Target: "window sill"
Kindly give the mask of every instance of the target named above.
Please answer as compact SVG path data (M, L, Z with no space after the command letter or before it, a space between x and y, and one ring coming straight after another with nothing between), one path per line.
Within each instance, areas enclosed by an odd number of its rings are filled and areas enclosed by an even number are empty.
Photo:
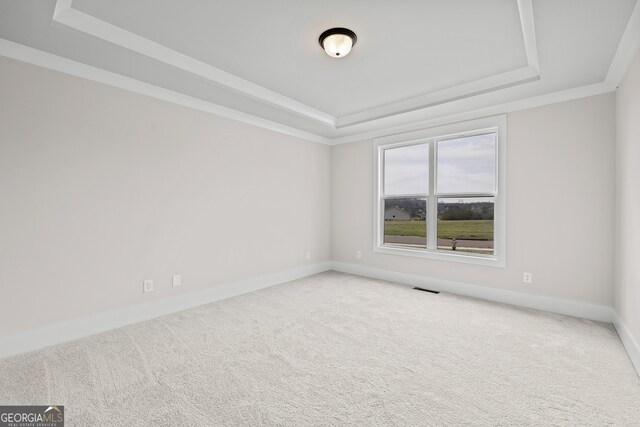
M373 251L377 253L405 256L427 259L465 263L467 264L478 265L501 268L506 268L505 260L497 256L488 256L457 253L450 253L439 251L430 251L422 249L415 249L383 245L381 246L374 246Z

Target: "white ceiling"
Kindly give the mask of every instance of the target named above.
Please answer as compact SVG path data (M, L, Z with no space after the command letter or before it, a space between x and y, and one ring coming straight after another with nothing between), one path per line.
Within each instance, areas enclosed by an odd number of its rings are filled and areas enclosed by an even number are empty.
M613 90L627 63L640 46L640 9L635 0L410 0L395 2L376 0L326 0L319 2L292 0L178 0L0 0L0 54L45 66L314 140L340 142L407 129L440 119L449 119L533 100L537 104ZM348 57L333 60L321 50L317 39L322 30L341 25L356 31L359 40Z

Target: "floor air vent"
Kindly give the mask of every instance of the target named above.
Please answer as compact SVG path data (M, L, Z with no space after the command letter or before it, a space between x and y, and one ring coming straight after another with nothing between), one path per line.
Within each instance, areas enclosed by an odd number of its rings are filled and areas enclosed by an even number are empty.
M413 287L414 290L418 290L420 291L427 292L435 294L439 294L441 292L437 291L431 290L423 288L417 287Z

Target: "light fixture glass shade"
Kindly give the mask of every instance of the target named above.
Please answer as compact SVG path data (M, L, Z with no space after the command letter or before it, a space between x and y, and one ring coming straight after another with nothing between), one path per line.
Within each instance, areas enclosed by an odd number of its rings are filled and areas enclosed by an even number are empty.
M328 55L334 58L340 58L346 56L351 51L352 47L356 44L357 38L356 34L350 29L339 27L326 30L319 36L319 43Z
M343 34L332 34L325 38L323 42L323 47L325 51L329 56L334 57L343 57L347 55L350 51L353 45L353 41L351 37L347 35Z

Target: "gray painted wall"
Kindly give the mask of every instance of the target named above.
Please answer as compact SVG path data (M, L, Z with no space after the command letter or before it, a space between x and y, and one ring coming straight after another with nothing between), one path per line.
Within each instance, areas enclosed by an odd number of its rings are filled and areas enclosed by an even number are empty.
M640 63L640 53L628 71L626 76L619 86L617 93L616 112L617 119L616 134L617 149L616 176L616 266L615 289L615 310L637 342L640 343L640 270L639 265L640 253Z
M382 269L548 296L611 306L613 302L614 228L613 220L614 202L615 94L610 93L508 114L507 167L507 268L497 268L377 253L373 253L372 216L362 214L371 211L373 189L372 140L367 140L333 147L332 154L332 260ZM523 284L522 275L524 271L533 273L533 284ZM355 257L356 250L362 250L362 260Z
M76 318L219 284L330 260L330 147L301 140L0 57L0 245L0 336L55 322ZM142 280L155 279L155 292L142 295ZM171 288L171 274L182 274L182 288Z
M48 323L77 318L167 296L332 259L372 267L604 305L613 305L615 154L615 98L613 93L508 114L507 269L372 253L372 140L330 147L304 141L0 57L0 194L3 198L0 213L0 335L27 330ZM618 190L627 197L629 213L617 213L625 232L637 237L638 200L633 191L639 174L631 162L638 157L638 124L638 60L618 94L618 133L627 128L630 136L618 138L619 161L629 164L618 172ZM616 308L638 337L638 277L631 268L636 249L626 240L619 240L616 249L629 255L619 266ZM154 278L156 290L147 296L141 293L143 279ZM182 274L183 287L171 289L171 274ZM533 272L533 284L522 283L522 271ZM362 250L362 259L356 259L355 250Z

